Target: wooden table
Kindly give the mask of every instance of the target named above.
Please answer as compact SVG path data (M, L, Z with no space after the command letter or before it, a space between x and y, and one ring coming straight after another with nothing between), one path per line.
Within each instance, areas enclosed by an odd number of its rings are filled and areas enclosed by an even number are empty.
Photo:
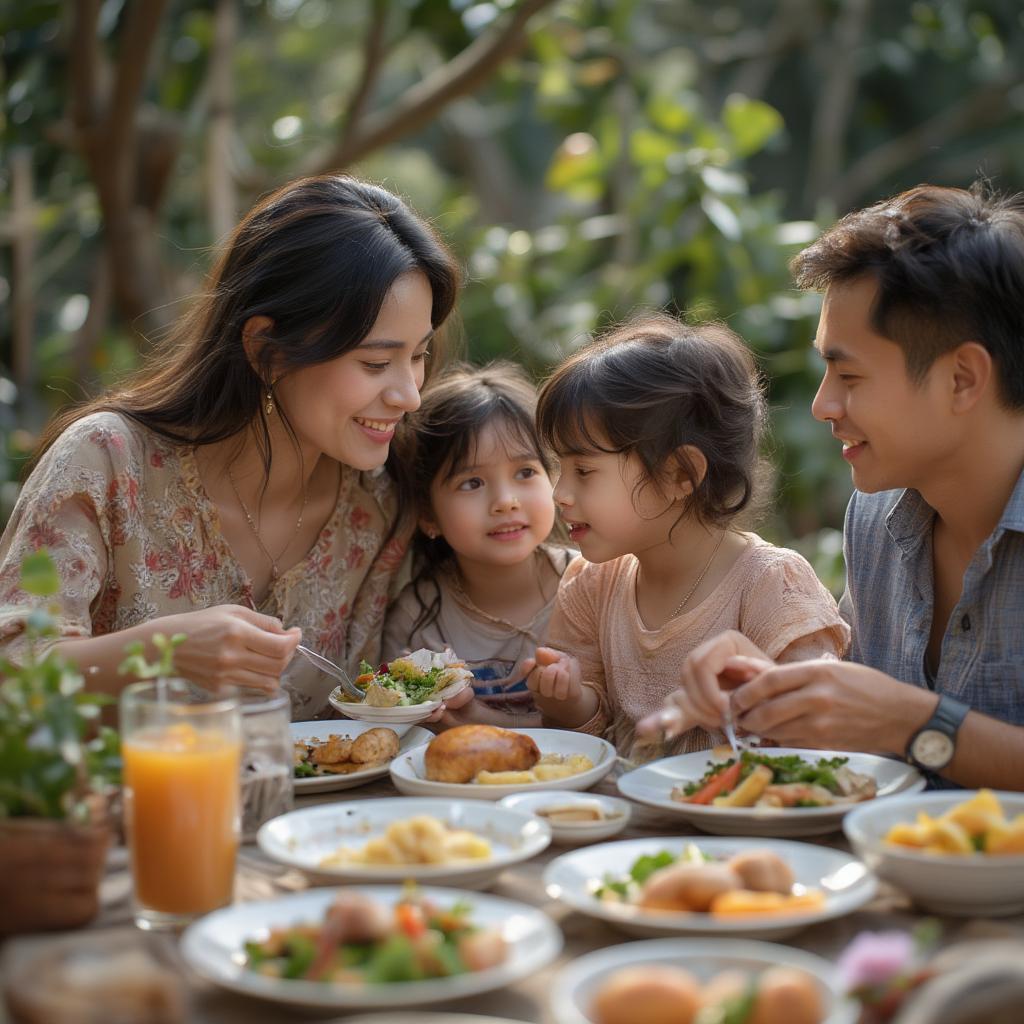
M510 1018L517 1021L559 1024L549 1015L547 1000L556 974L570 961L591 950L629 941L629 937L601 921L580 914L547 898L542 883L543 868L566 848L553 845L532 860L506 870L490 890L499 895L545 909L562 930L566 942L560 957L548 968L504 990L429 1008ZM187 983L191 1002L190 1022L194 1024L260 1024L341 1019L356 1012L295 1010L222 991L196 977L181 961L173 936L141 933L131 924L130 883L124 848L114 850L103 890L103 907L99 919L89 928L68 935L74 942L146 944L160 959L176 964ZM913 911L907 899L883 883L874 900L860 911L840 919L811 926L787 941L792 945L833 960L859 931L912 927L923 916ZM262 899L307 887L303 875L270 862L254 845L245 845L239 855L236 889L237 900ZM1024 938L1023 915L995 920L942 919L944 942L969 937ZM616 839L669 835L701 835L677 817L636 805L630 827ZM298 799L297 806L397 795L389 779L383 779L355 789ZM25 937L7 942L0 971L0 979L55 937ZM845 850L849 848L840 833L810 841ZM605 779L594 791L617 793L613 782Z

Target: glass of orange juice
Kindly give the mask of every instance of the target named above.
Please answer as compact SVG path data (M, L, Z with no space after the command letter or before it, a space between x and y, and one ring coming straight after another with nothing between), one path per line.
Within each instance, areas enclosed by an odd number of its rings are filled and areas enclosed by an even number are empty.
M239 832L239 775L242 744L238 692L225 686L213 694L178 678L129 685L121 694L120 715L126 825L133 881L136 925L147 930L181 927L198 916L231 903Z

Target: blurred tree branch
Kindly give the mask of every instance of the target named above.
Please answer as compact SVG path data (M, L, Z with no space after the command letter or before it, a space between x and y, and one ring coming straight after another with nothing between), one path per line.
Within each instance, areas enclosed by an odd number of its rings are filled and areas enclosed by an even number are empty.
M522 0L505 20L490 28L464 50L418 84L411 87L389 107L369 114L349 130L350 118L339 141L330 147L314 152L304 164L302 174L323 173L343 169L372 151L392 143L418 130L453 100L470 93L485 83L507 59L514 55L524 43L526 26L530 19L555 0ZM373 27L368 35L368 46L372 41Z
M217 0L214 15L214 30L209 62L209 126L207 140L206 165L207 206L212 236L217 241L224 239L234 228L238 212L237 190L231 155L234 133L233 57L239 22L237 0Z
M805 192L805 206L812 210L818 196L836 180L844 163L845 142L849 120L853 110L858 78L858 56L870 16L871 0L847 0L836 21L834 34L823 49L824 84L814 109L810 137L811 145Z
M374 88L386 54L386 37L387 17L389 6L388 0L371 0L371 18L364 42L362 71L359 82L349 102L340 143L342 148L349 144L353 138Z
M835 180L828 192L840 212L848 209L860 196L872 193L880 182L963 134L1003 119L1007 113L1006 96L1015 88L1024 83L1024 72L1017 70L1006 72L994 80L980 87L956 104L924 121L910 131L877 147L857 160Z
M100 72L104 60L97 37L99 10L98 0L75 0L72 11L71 63L73 143L84 158L102 209L106 255L110 262L114 297L120 312L138 333L144 334L166 323L163 286L156 243L155 216L177 149L176 145L165 152L163 169L139 158L141 144L138 110L152 52L167 0L137 0L126 8L119 48L119 58L111 87L106 88ZM139 177L140 164L146 166L147 203L140 202Z

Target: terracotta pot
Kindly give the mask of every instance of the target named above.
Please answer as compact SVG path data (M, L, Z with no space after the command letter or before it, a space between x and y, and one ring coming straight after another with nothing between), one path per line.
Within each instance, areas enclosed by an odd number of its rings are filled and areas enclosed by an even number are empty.
M0 819L0 905L6 909L0 917L0 935L78 927L91 921L99 911L99 885L104 872L107 849L111 841L111 831L106 818L95 824L80 825L58 820L38 818Z

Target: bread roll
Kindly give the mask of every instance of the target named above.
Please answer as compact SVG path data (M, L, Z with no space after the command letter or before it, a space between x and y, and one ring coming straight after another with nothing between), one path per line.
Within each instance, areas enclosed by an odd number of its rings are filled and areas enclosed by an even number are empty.
M788 967L776 966L765 971L758 980L756 993L747 1024L821 1024L826 1015L819 987L815 981L802 971Z
M471 783L480 771L522 771L532 768L540 758L540 752L532 738L512 731L489 725L473 724L455 727L440 734L428 744L424 759L427 780L450 783Z
M590 1015L595 1024L691 1024L700 1008L701 1000L700 987L695 978L685 970L667 965L643 965L619 969L597 990L591 1006Z

